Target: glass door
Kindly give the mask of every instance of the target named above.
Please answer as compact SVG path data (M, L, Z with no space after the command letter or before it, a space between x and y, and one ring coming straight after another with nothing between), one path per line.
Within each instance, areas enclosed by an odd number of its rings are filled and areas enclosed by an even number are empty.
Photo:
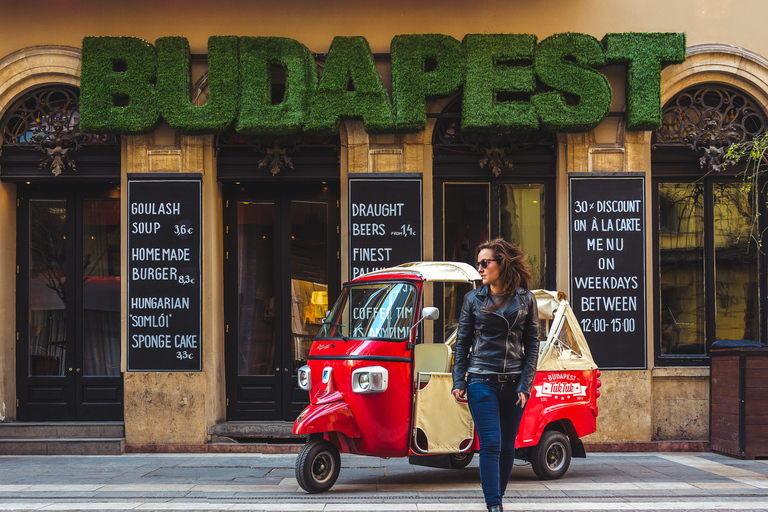
M67 190L65 186L54 190L20 186L17 237L17 251L19 266L17 293L19 348L17 359L19 418L27 421L60 420L122 420L122 380L120 369L120 215L119 190Z
M337 195L326 183L313 186L238 187L230 191L225 207L227 258L225 271L226 289L228 420L293 420L306 405L308 398L296 385L296 371L306 363L310 347L328 308L329 298L337 293L339 276Z
M449 261L460 261L475 266L475 249L484 242L498 236L521 247L527 253L533 273L533 279L529 285L531 289L544 288L554 281L554 268L547 265L547 247L553 255L553 230L550 226L554 218L552 194L554 188L550 182L527 183L497 180L490 182L436 182L436 218L442 219L442 228L436 226L436 257ZM439 305L442 300L444 315L436 324L442 323L445 337L456 329L464 295L471 289L470 285L447 284L436 289L436 300Z

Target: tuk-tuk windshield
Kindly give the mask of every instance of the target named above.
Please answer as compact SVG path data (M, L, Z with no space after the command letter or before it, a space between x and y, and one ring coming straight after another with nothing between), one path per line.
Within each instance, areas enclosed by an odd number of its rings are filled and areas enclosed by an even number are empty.
M372 338L400 340L409 339L417 303L418 289L414 284L402 283L367 283L346 287L323 324L317 338Z

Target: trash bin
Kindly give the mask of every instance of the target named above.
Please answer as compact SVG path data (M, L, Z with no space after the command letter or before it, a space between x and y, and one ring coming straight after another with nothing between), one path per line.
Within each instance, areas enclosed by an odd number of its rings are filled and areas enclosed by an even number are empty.
M759 343L745 340L721 340L713 343L711 353L710 404L710 450L748 459L768 457L768 409L765 405L768 401L768 346Z

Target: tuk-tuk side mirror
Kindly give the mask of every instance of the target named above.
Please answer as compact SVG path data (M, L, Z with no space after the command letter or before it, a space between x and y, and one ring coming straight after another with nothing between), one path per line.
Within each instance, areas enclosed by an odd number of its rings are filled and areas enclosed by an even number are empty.
M425 307L422 311L422 320L435 320L439 319L439 309L435 307Z
M420 319L412 326L411 335L423 320L437 320L439 317L439 309L435 307L424 307L422 310L422 315ZM414 347L410 340L408 343L408 349L410 350Z

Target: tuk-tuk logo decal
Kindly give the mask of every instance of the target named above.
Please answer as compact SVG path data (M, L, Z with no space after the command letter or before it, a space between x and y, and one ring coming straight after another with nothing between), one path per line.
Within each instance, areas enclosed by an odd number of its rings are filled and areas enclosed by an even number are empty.
M534 386L537 396L542 397L558 397L560 398L573 396L586 397L587 386L583 385L579 382L576 382L577 377L570 374L554 374L549 376L550 382L545 382L540 385Z

